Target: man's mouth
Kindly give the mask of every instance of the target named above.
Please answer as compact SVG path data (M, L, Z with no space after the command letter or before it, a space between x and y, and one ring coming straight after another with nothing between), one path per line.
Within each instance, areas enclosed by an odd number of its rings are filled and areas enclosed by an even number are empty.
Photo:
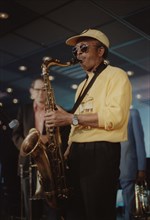
M76 58L77 62L82 63L83 62L82 59L78 58Z

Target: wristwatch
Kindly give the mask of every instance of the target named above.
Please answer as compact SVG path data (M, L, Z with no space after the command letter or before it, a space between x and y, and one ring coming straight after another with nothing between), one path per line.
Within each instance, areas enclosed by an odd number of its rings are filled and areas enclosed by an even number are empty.
M76 114L74 114L72 120L72 125L77 126L79 124L78 117Z

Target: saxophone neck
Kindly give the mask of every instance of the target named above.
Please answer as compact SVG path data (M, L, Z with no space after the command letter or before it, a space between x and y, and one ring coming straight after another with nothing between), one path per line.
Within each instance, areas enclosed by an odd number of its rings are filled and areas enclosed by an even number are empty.
M64 63L63 63L59 60L58 59L54 59L50 57L51 58L45 58L43 63L42 66L43 68L47 68L47 69L52 66L60 66L65 67L77 64L79 61L77 58L72 58L71 60Z

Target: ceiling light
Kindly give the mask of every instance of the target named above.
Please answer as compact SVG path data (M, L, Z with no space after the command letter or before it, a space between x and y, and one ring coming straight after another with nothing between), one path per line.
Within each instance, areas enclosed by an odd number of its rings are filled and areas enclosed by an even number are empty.
M9 93L12 93L13 91L13 89L12 88L8 88L5 90Z
M3 125L2 128L4 131L7 129L6 125Z
M0 125L2 129L2 130L6 130L7 128L7 127L0 119Z
M52 60L52 58L48 56L44 56L46 57L42 57L44 58L41 60L46 61Z
M50 81L53 81L54 80L54 76L50 75L49 78Z
M74 84L70 87L75 90L76 88L77 90L78 85L76 84Z
M21 71L26 71L27 69L27 67L22 65L21 67L20 65L18 69Z
M137 94L136 97L137 99L141 99L142 97L142 95L141 94Z
M14 104L17 104L19 102L18 99L14 98L13 101Z
M127 75L130 76L134 75L134 72L132 71L127 71Z
M0 12L0 19L8 19L9 15L9 14L4 12Z

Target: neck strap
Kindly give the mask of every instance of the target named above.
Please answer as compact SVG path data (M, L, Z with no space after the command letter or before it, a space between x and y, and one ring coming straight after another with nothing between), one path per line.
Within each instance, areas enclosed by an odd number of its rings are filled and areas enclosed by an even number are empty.
M94 75L85 89L83 93L81 92L76 101L71 111L71 113L74 113L79 106L85 96L94 83L99 74L107 67L107 65L103 63L101 63L97 68Z

